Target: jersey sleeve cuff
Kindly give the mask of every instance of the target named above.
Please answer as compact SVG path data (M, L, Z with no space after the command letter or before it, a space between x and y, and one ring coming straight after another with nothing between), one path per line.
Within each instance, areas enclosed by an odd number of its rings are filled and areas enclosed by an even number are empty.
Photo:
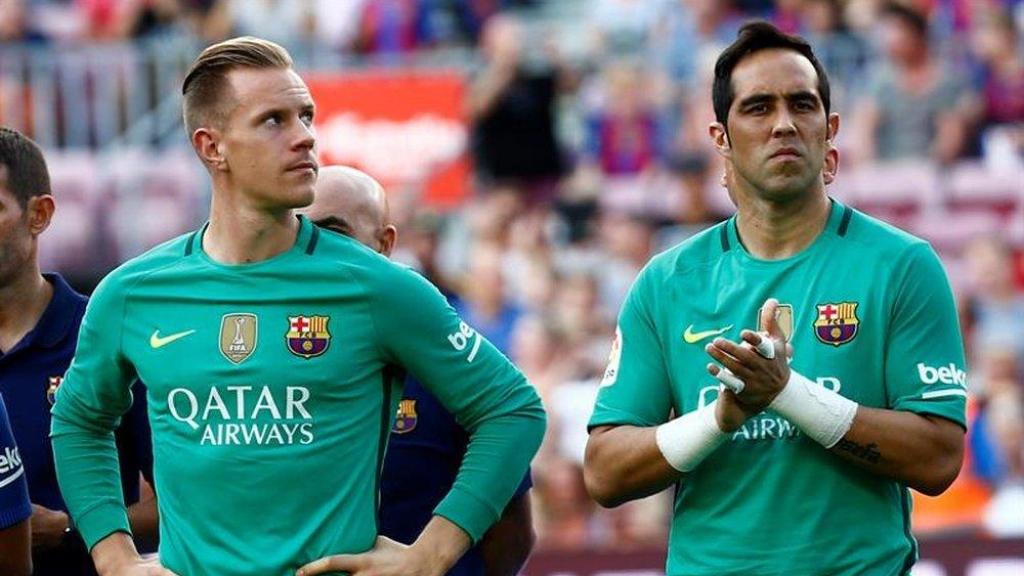
M110 503L97 506L74 518L75 527L81 535L86 545L87 549L91 551L93 547L102 539L116 532L123 532L131 534L130 526L125 508L118 504Z
M4 530L13 526L29 518L32 512L32 508L27 502L10 509L0 510L0 530Z
M587 426L588 432L599 426L610 425L625 425L643 427L649 427L658 425L660 423L647 422L633 414L617 409L603 408L599 406L589 421Z
M473 545L476 545L490 527L499 519L501 511L475 495L455 487L449 494L437 507L434 513L447 519L461 528L472 540Z
M953 400L931 400L913 399L897 403L894 409L911 412L922 415L935 415L952 421L967 430L965 398L960 397Z

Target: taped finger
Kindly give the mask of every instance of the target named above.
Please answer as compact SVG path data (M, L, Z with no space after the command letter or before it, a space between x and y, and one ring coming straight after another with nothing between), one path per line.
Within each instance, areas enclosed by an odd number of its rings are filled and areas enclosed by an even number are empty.
M724 386L735 394L741 394L745 387L745 383L728 369L724 368L719 371L715 376Z

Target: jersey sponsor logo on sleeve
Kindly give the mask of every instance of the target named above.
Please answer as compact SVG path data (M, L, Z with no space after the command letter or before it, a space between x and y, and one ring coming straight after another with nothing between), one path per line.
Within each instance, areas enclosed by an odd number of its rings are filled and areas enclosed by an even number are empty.
M817 304L817 316L813 325L815 334L819 341L838 347L853 340L858 333L860 321L856 314L858 303L854 302L831 303Z
M392 432L396 434L405 434L413 431L416 427L418 420L418 415L416 411L416 399L402 399L399 404Z
M57 391L63 380L63 375L58 376L50 376L48 379L48 386L46 392L46 398L51 406L55 404L56 396Z
M4 446L0 452L0 488L13 482L23 475L24 471L20 454L17 447Z
M608 363L600 385L601 386L609 386L615 383L618 374L621 358L623 342L621 331L617 326L615 336L609 356Z
M448 335L447 339L454 349L459 352L465 351L472 344L466 358L467 363L472 363L476 357L482 342L482 336L474 329L465 322L460 321L458 331Z
M946 384L955 384L965 389L967 385L967 375L965 371L960 369L953 363L938 368L927 365L920 361L917 365L918 376L923 384L930 385L939 383Z
M330 345L331 335L328 329L329 316L322 316L316 315L310 316L301 315L297 316L288 316L288 322L289 326L286 335L287 348L292 354L307 359L324 354Z
M219 337L219 347L223 356L235 365L244 361L253 353L258 341L258 319L256 315L251 313L232 313L223 315Z
M725 333L733 327L731 324L725 327L716 329L694 332L692 324L685 329L683 336L683 340L688 344L694 344L707 338Z

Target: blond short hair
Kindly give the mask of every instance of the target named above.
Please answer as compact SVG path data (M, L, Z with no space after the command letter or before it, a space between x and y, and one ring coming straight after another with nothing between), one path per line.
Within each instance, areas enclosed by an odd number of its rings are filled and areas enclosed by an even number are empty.
M207 47L194 61L182 84L183 104L183 117L186 130L191 134L200 126L222 120L225 116L225 89L227 85L227 74L234 69L243 68L259 69L274 68L293 68L293 61L286 50L274 42L250 36L244 36L227 40Z

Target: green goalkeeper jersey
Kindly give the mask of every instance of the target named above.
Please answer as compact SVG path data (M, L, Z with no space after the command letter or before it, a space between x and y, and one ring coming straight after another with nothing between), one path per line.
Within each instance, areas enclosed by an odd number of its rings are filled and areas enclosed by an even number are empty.
M375 541L379 472L400 390L399 367L416 375L472 435L468 451L452 490L435 510L477 540L498 517L525 473L543 435L545 416L536 392L504 356L457 316L434 286L410 269L394 264L349 238L319 230L303 217L293 248L264 262L239 265L219 265L202 250L202 230L171 241L118 268L103 281L91 299L81 329L77 353L59 391L53 414L52 436L61 489L77 526L89 547L113 531L128 531L112 431L131 403L130 386L137 376L146 384L154 449L154 477L160 512L160 557L164 566L182 576L291 576L297 567L325 555L366 551Z
M589 425L654 426L713 402L720 384L706 372L706 344L718 335L737 341L742 328L757 329L759 309L769 296L781 301L780 325L795 347L792 369L862 405L934 415L965 425L966 378L962 344L954 300L939 259L925 242L833 201L826 227L808 248L789 258L765 262L750 255L738 240L735 217L654 258L636 280L619 317L619 335ZM903 484L871 473L841 459L801 433L791 422L768 410L750 420L677 484L667 563L668 575L804 575L899 575L908 573L918 551L910 530L910 494ZM871 445L865 448L865 459L877 457Z

